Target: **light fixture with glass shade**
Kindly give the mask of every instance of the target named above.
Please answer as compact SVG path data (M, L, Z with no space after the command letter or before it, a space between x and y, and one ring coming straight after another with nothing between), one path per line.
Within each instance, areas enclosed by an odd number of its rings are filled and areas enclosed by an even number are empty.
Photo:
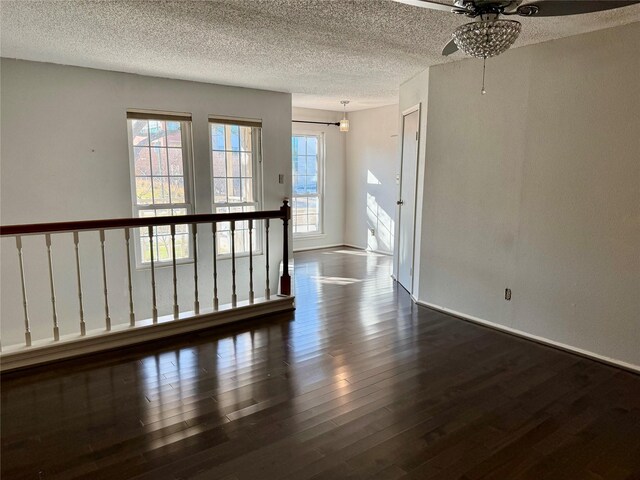
M521 30L521 25L518 21L498 19L496 15L481 15L479 20L471 23L463 24L454 31L452 35L454 41L458 48L468 55L480 58L486 58L499 55L510 48L518 37Z
M348 100L343 100L340 102L343 106L344 111L343 118L340 122L339 127L339 128L341 132L348 132L349 130L349 121L346 117L346 105L350 103L349 102Z

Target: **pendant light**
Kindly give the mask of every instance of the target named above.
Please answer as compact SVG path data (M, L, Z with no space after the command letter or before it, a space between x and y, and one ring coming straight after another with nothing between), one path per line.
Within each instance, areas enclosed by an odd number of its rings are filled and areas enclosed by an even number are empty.
M343 100L340 102L343 106L344 112L343 119L340 121L339 128L341 132L348 132L349 130L349 121L346 117L346 105L350 102L347 100Z

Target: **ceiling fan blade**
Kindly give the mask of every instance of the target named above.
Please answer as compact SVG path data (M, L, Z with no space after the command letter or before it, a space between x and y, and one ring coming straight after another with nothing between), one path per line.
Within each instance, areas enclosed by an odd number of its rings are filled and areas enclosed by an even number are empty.
M426 8L443 11L451 12L454 6L450 4L443 3L430 0L393 0L398 3L402 3L408 5L419 7Z
M640 3L640 0L540 0L519 6L516 11L520 16L529 16L542 17L571 15L588 13L613 9L635 4Z
M458 47L453 39L451 41L447 43L442 52L443 57L444 56L448 56L458 51Z

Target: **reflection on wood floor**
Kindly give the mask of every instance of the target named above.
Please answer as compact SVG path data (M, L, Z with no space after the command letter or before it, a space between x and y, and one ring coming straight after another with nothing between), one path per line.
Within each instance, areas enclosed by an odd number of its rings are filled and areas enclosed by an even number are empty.
M390 258L346 248L296 254L297 311L293 314L99 356L66 362L50 368L6 375L2 381L2 479L184 479L396 479L611 479L640 478L640 377L636 375L413 305L406 292L393 286Z

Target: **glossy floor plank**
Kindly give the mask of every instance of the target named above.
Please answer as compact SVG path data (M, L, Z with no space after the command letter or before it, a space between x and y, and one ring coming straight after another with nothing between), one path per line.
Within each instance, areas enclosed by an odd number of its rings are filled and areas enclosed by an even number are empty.
M3 479L126 479L400 479L640 479L640 376L412 305L409 296L391 280L391 258L349 249L334 249L296 254L296 313L268 319L35 370L2 377L2 444L1 471Z

